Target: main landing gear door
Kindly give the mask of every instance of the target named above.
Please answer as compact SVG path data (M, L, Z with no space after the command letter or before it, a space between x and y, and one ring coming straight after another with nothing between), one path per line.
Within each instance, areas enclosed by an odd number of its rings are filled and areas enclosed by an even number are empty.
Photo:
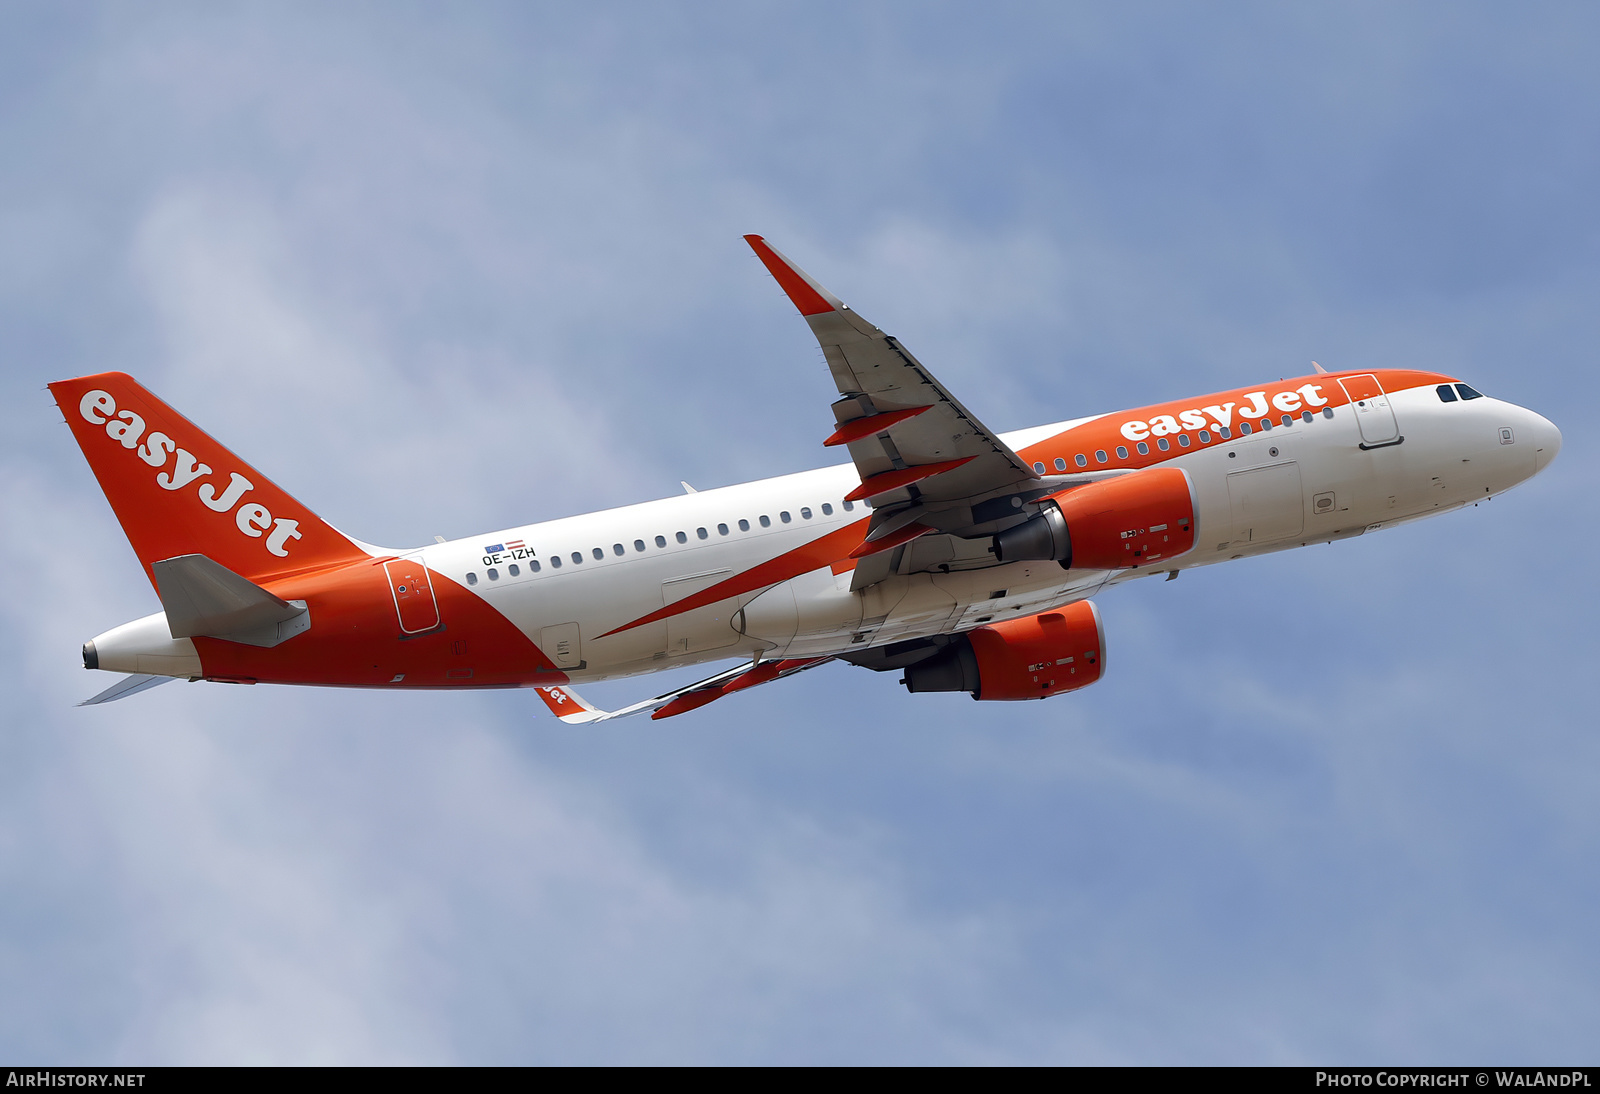
M428 569L420 558L395 560L383 563L392 593L401 631L405 634L417 634L436 629L440 626L439 610Z
M1360 446L1365 449L1397 444L1402 440L1392 407L1376 376L1368 374L1342 378L1338 382L1350 399L1363 442Z

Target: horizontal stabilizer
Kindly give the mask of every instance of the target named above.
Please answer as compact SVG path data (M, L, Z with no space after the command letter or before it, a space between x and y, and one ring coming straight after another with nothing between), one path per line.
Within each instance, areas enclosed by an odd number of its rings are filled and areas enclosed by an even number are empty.
M287 602L202 554L190 554L153 562L152 568L172 638L207 636L263 647L271 647L309 628L309 618L304 601Z
M139 674L126 676L110 687L75 705L80 706L98 705L127 697L173 680L175 677L163 675L150 675Z

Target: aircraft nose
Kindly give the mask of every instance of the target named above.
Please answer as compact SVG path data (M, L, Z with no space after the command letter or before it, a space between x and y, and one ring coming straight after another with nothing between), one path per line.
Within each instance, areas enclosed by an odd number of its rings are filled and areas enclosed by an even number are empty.
M1535 474L1543 470L1556 456L1562 448L1562 436L1558 428L1547 419L1530 411L1529 430L1533 439Z

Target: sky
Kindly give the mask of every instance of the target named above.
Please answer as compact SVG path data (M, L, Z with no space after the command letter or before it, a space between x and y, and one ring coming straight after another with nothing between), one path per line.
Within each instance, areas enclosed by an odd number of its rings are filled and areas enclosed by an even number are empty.
M13 3L0 10L0 1062L25 1063L742 1063L1593 1064L1600 1017L1600 826L1595 543L1594 347L1600 343L1600 12L1585 4L118 4ZM79 710L109 679L81 669L82 641L160 606L43 385L112 368L132 374L339 527L366 541L402 547L824 465L832 387L811 334L739 237L757 231L919 356L988 425L1002 431L1331 368L1435 368L1553 419L1566 447L1548 472L1491 503L1382 533L1127 585L1100 597L1110 645L1103 683L1038 704L904 693L895 676L834 664L670 720L564 727L529 692L423 694L181 684ZM655 694L676 675L592 688L602 706Z

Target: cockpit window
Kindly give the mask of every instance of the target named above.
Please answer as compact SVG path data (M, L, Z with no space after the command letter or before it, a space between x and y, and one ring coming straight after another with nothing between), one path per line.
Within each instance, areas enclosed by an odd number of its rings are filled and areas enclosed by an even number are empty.
M1463 400L1470 400L1482 397L1480 393L1464 383L1458 383L1454 386Z
M1436 389L1437 393L1442 402L1447 403L1457 401L1457 396L1450 384L1439 385Z

